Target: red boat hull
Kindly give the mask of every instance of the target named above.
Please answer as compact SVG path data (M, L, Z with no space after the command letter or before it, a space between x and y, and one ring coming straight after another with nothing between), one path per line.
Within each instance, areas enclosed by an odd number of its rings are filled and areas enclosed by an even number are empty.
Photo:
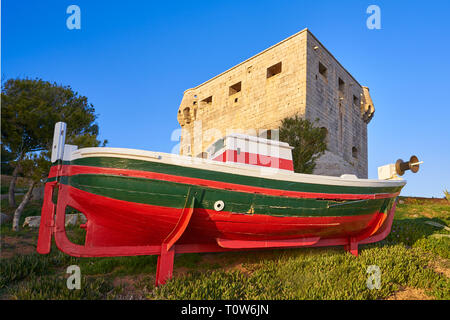
M363 230L371 231L376 223L386 214L378 212L370 215L331 217L279 217L264 215L246 215L200 208L194 208L194 213L185 231L177 243L216 243L216 239L245 240L259 241L263 240L296 239L304 237L310 237L331 238L343 235L350 237L361 235ZM66 194L69 200L68 205L85 214L88 220L86 246L130 246L157 245L161 244L175 227L180 219L182 209L128 202L109 198L93 194L62 184L59 191Z
M60 250L74 256L98 257L105 256L146 255L159 254L156 285L165 283L172 273L174 253L201 252L211 252L250 249L313 246L344 245L352 254L357 255L357 244L380 241L389 233L395 209L395 202L389 211L375 213L370 215L331 217L279 217L263 215L245 215L192 207L187 215L187 208L179 209L117 200L89 193L67 185L51 182L46 185L45 201L42 212L42 220L37 251L42 254L49 253L51 237L55 236L56 244ZM73 244L67 237L65 231L65 213L67 207L71 207L83 213L87 217L85 246ZM58 185L58 203L56 207L52 201L53 189Z

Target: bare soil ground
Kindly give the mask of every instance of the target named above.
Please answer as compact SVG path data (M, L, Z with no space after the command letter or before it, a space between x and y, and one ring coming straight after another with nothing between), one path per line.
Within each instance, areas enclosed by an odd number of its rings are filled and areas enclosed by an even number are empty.
M10 258L17 255L27 255L36 252L36 240L31 237L29 238L20 238L8 236L3 236L1 239L1 243L0 258Z
M431 268L436 272L440 273L444 275L448 278L450 278L450 261L448 260L437 257L432 261L429 266Z
M421 289L412 288L406 287L402 287L401 289L388 298L386 299L389 300L431 300L432 298L425 294L425 291Z
M155 279L154 277L150 277L145 275L135 275L131 276L127 275L128 276L115 277L113 283L114 287L121 287L122 289L121 294L115 298L122 300L141 300L146 299L146 295L149 295L148 287L152 287L154 283ZM142 285L144 281L148 284Z

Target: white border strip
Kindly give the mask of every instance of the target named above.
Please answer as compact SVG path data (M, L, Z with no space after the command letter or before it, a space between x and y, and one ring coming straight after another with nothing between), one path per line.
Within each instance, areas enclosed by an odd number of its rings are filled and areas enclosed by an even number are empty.
M167 164L200 169L261 178L267 178L275 180L327 185L363 187L400 187L406 184L406 180L396 181L391 181L371 179L347 179L338 177L295 173L285 170L263 167L252 165L236 163L225 163L212 160L166 153L146 151L142 150L121 148L98 147L94 148L85 148L74 151L71 156L71 160L92 157L111 157L141 160L152 162L158 162Z

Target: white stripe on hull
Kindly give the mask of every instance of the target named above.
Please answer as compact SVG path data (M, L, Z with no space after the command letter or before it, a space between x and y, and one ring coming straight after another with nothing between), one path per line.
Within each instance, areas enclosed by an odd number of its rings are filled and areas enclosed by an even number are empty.
M95 147L97 148L85 148L74 151L71 156L71 160L92 157L110 157L130 159L161 163L199 169L261 178L286 181L315 184L344 186L365 187L400 187L406 184L406 180L388 180L343 178L338 177L296 173L286 170L236 163L225 163L212 160L166 153L124 148Z

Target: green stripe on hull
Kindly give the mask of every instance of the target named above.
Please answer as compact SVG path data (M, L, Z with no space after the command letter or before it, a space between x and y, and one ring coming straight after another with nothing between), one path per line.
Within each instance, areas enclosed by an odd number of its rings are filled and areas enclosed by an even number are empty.
M64 164L80 165L97 167L114 168L137 170L168 174L231 183L244 185L284 190L293 191L340 194L362 194L385 193L394 193L400 191L402 187L368 187L346 186L339 186L305 183L277 180L266 178L247 176L217 171L200 169L149 161L107 157L89 157L74 160L70 162L64 162Z
M193 186L186 184L140 178L105 175L82 174L69 177L62 177L61 183L70 185L78 189L98 195L125 201L175 208L183 208L189 188L197 194L198 203L196 207L213 210L215 201L222 200L225 204L224 211L228 211L243 214L251 212L255 214L264 214L274 216L295 216L310 217L333 216L346 216L371 214L385 207L393 199L360 200L344 202L337 202L326 200L321 200L283 197L216 189L199 186Z

